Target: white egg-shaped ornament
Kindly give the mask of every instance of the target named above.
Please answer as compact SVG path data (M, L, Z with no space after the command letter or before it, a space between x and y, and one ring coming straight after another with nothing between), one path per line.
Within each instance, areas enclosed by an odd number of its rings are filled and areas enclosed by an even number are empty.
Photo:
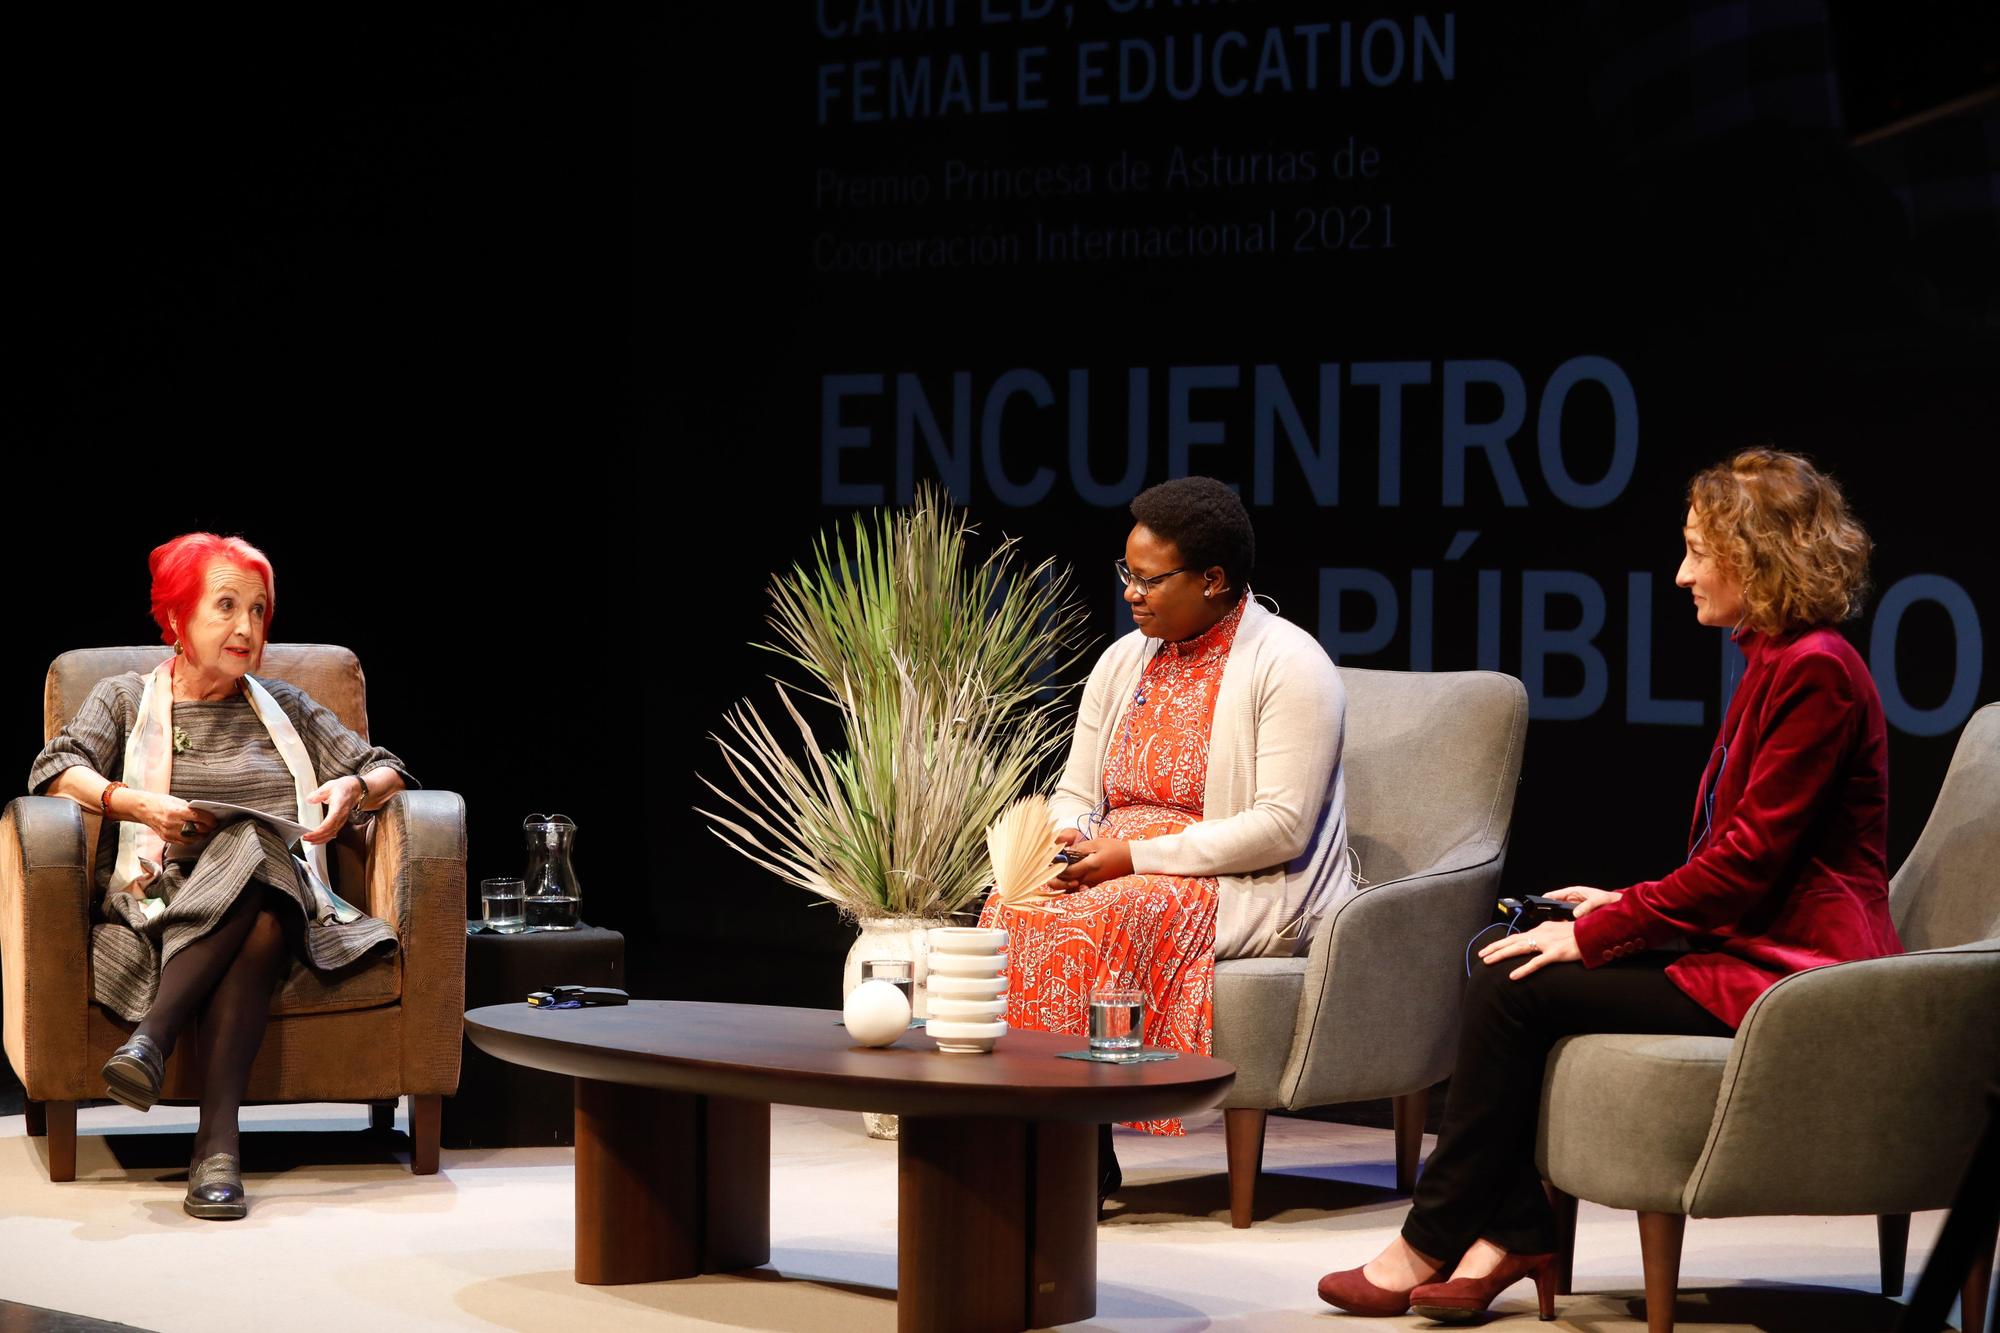
M912 1010L901 989L888 981L871 980L862 983L849 993L843 1006L843 1021L847 1030L858 1044L873 1047L885 1046L894 1042L908 1030Z

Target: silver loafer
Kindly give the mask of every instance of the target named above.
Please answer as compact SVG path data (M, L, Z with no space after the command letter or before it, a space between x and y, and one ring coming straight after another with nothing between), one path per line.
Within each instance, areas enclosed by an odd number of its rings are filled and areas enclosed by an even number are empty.
M233 1154L217 1153L202 1159L190 1167L188 1190L183 1202L184 1211L197 1218L212 1220L236 1220L247 1216L247 1201L240 1174L239 1159Z
M102 1067L101 1072L109 1096L129 1107L142 1112L148 1111L157 1102L163 1085L165 1054L151 1038L137 1034L115 1050Z

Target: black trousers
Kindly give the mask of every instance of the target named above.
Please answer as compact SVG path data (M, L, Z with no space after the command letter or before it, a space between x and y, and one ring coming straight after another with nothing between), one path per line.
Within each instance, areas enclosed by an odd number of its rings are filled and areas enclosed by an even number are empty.
M1676 955L1646 952L1590 970L1577 963L1549 964L1517 982L1506 975L1526 960L1518 956L1488 967L1476 959L1463 996L1461 1041L1438 1140L1418 1182L1402 1236L1415 1249L1449 1264L1476 1240L1484 1238L1515 1254L1545 1253L1555 1248L1554 1221L1533 1160L1545 1059L1558 1038L1587 1033L1730 1035L1734 1030L1687 996L1663 972Z

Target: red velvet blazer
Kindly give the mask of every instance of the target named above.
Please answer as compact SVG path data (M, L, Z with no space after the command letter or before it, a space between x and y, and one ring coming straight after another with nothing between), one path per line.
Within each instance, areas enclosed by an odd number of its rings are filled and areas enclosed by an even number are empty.
M1747 668L1725 717L1698 793L1687 864L1658 880L1634 884L1618 902L1585 915L1576 925L1576 941L1586 967L1685 937L1693 951L1668 966L1668 977L1705 1008L1734 1027L1759 995L1786 975L1812 967L1902 952L1887 904L1887 751L1885 721L1879 694L1861 657L1839 633L1821 627L1774 637L1739 631Z

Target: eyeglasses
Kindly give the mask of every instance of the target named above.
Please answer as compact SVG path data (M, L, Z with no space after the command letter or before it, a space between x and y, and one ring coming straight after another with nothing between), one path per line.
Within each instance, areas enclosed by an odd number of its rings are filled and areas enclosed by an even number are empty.
M1167 579L1177 574L1199 572L1189 567L1179 567L1154 576L1144 577L1135 575L1122 557L1113 563L1121 587L1136 587L1142 597L1148 595Z

